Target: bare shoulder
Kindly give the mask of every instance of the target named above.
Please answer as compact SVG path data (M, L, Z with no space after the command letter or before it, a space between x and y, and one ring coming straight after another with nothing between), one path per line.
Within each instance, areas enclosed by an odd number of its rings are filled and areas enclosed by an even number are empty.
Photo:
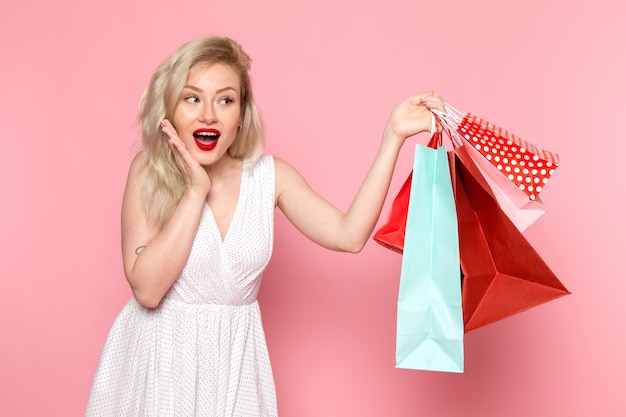
M277 181L287 181L298 178L302 178L302 176L297 169L287 162L279 157L273 156L276 175Z
M292 168L291 165L282 159L274 155L272 155L272 159L273 158L276 171L281 171L285 169L286 168Z
M306 182L297 169L287 162L279 157L273 156L275 169L276 193L277 202L280 198L280 197L285 191L290 189L297 185L306 185Z
M146 167L145 161L143 156L143 152L139 151L133 158L130 165L129 169L128 178L129 180L134 179L138 179L145 175Z

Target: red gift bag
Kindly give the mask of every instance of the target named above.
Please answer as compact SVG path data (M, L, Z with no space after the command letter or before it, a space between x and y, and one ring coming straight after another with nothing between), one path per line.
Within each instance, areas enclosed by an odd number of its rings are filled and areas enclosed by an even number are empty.
M470 155L492 191L501 208L522 233L548 210L542 201L540 196L536 196L533 200L529 199L528 195L506 177L484 157L478 150L471 146L467 146L466 149Z
M449 153L459 226L460 261L463 275L462 288L464 324L467 332L524 311L570 293L563 285L500 207L487 183L464 147Z
M527 195L529 199L534 200L539 194L559 164L559 158L557 154L541 149L506 130L495 125L488 121L469 113L462 113L446 103L446 112L434 111L441 122L453 132L458 133L468 144L476 149L496 168Z
M386 223L377 230L373 237L374 240L385 247L403 254L408 209L412 179L412 172L411 172L398 193L392 204Z
M412 181L412 171L405 181L393 202L386 223L381 226L374 234L373 239L383 246L399 253L403 253L409 200ZM441 133L434 132L431 137L428 147L435 149L441 145L442 140Z

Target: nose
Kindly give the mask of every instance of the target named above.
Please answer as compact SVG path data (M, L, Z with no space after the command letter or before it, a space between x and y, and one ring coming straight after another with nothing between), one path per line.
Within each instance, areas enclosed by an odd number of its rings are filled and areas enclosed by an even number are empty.
M213 123L217 121L217 118L213 103L209 102L210 103L207 103L203 106L202 111L200 115L200 120L209 124Z

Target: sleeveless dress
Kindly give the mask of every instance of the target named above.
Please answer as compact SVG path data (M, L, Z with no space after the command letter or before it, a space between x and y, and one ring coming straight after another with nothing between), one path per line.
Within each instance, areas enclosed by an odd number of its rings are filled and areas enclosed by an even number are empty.
M180 276L156 309L142 307L134 298L130 299L113 323L102 353L87 405L86 416L156 416L277 417L275 389L257 298L262 273L270 259L273 247L275 188L273 156L265 155L255 161L244 161L239 199L228 231L223 241L209 205L205 205L189 258Z

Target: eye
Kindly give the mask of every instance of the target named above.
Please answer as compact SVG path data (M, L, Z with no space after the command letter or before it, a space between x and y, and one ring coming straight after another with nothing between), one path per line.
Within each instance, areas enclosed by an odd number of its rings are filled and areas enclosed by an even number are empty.
M220 99L219 100L218 102L223 105L229 105L234 103L235 101L233 98L229 97L224 97Z
M199 98L195 95L188 95L184 96L183 100L190 103L194 103L194 104L199 102Z

